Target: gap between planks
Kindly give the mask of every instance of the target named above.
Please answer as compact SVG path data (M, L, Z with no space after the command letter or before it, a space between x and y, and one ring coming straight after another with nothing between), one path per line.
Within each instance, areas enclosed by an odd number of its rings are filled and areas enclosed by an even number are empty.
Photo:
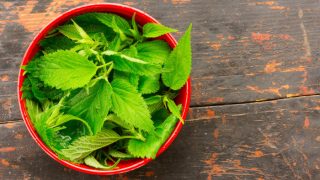
M320 93L315 93L317 94L303 95L288 97L283 97L267 99L263 100L255 101L248 101L240 102L222 103L209 104L201 105L191 105L190 108L196 108L211 107L224 106L235 105L252 104L256 104L260 103L269 102L280 100L296 99L299 98L310 97L315 96L320 96Z
M295 99L307 97L320 97L320 92L319 94L305 95L296 96L292 97L282 97L278 98L270 99L259 101L250 101L235 103L227 103L213 104L209 104L201 106L197 106L197 105L190 106L190 108L197 108L214 107L219 107L235 105L253 104L255 104L269 102L280 100L284 100ZM16 123L23 122L23 120L21 119L12 119L14 120L3 121L5 122L0 122L0 125L2 125L10 123ZM191 119L186 119L186 121L194 121Z

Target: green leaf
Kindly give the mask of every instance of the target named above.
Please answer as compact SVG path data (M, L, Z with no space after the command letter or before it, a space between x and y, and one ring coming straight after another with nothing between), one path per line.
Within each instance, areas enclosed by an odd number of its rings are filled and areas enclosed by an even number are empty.
M133 158L133 156L129 154L125 153L122 152L114 149L112 149L108 152L109 154L109 155L115 158L119 158L124 159Z
M103 126L105 118L106 118L110 108L111 108L111 99L112 89L110 83L103 79L97 82L93 87L89 88L89 92L86 91L86 89L83 89L77 94L67 101L66 107L69 108L68 113L80 117L88 122L92 129L94 134L100 131Z
M35 98L32 91L32 86L31 82L29 78L29 76L27 76L24 80L24 81L21 88L22 94L22 98L25 99L35 99Z
M120 136L115 132L111 130L106 129L102 129L100 132L93 136L83 136L76 140L72 142L72 143L67 149L63 149L61 152L62 155L69 160L76 162L81 160L93 152L97 150L107 146L123 138Z
M143 26L143 36L147 38L153 38L158 37L165 34L173 32L177 32L177 30L175 29L170 28L160 24L152 23L148 23Z
M139 83L139 76L136 74L134 74L126 72L119 71L115 70L114 73L113 78L122 79L127 81L133 86L137 88Z
M97 13L88 13L78 16L74 17L74 19L78 24L80 26L86 31L91 38L93 34L99 33L103 33L109 42L110 41L114 38L115 34L115 33L111 28L107 27L97 19L95 15Z
M116 124L123 128L131 130L132 128L133 130L133 126L130 124L124 121L114 114L111 114L107 116L106 121L115 123Z
M125 19L117 15L108 13L95 13L95 17L102 23L107 26L113 29L114 31L115 32L120 34L120 36L123 36L125 34L129 34L130 25L129 24ZM121 39L123 40L122 37Z
M91 44L95 43L94 42L90 37L76 22L72 20L73 24L69 24L57 27L59 28L56 29L58 29L60 33L73 40L82 43Z
M162 96L160 95L156 95L146 98L145 99L146 104L149 105L155 104L158 103L162 103Z
M146 140L145 142L135 139L130 139L128 145L128 152L134 156L134 157L143 158L155 158L157 153L159 149L171 134L176 125L178 119L173 115L170 115L161 125L156 128L155 133L151 133L146 136Z
M191 70L191 38L190 36L191 32L192 24L190 24L190 25L185 33L180 39L177 46L174 49L171 53L166 62L165 60L164 67L166 69L172 69L172 71L167 72L163 72L162 77L163 82L166 86L172 88L170 89L176 90L180 89L186 82L190 74Z
M73 89L77 88L82 87L90 81L90 80L95 74L98 68L91 62L87 59L80 55L74 52L70 51L65 51L61 50L54 53L48 54L44 56L42 61L39 62L39 78L46 84L53 87L64 90Z
M115 55L118 56L122 59L128 61L129 61L140 64L149 64L149 63L134 57L129 55L126 55L128 54L123 52L121 53L114 51L106 50L108 51L105 51L101 54L109 56Z
M145 94L149 94L154 93L158 91L160 87L160 83L159 78L160 80L160 74L156 74L158 75L150 76L141 76L139 80L139 84L138 88L140 93Z
M183 124L184 122L184 121L182 117L181 118L181 113L178 107L173 100L169 99L170 98L165 98L164 101L167 102L167 106L169 110L175 117L179 118L179 119Z
M61 35L59 35L41 40L39 44L40 44L41 48L47 53L56 52L54 51L61 50L68 50L74 47L76 44L75 42L65 36Z
M126 81L119 79L114 79L111 84L113 89L112 100L112 110L123 120L129 124L135 127L148 132L152 132L154 129L153 123L151 119L151 116L149 112L146 104L142 97L132 85Z
M37 116L41 113L41 109L40 108L36 103L31 100L26 99L28 100L26 100L26 105L29 116L32 122L35 123L36 120L37 122Z
M163 64L168 57L171 51L171 49L168 44L164 41L160 40L153 40L155 41L150 41L144 42L137 44L137 57L147 62L159 64Z
M60 26L57 28L59 31L59 32L70 39L75 40L73 41L78 41L82 39L81 35L78 32L75 26L73 25L75 24L67 24L65 25Z
M28 74L28 75L25 80L26 80L26 85L25 83L23 84L27 86L29 82L30 83L29 87L31 91L33 97L39 101L39 102L43 102L47 100L51 100L52 101L60 99L64 96L64 92L55 88L51 87L45 86L42 81L41 81L37 78L32 76L32 74ZM28 87L24 87L25 90Z
M159 110L163 107L164 107L163 100L162 96L158 95L155 95L145 99L146 102L148 106L148 108L151 114Z
M26 103L28 113L32 121L37 132L45 144L54 151L58 153L58 150L62 148L70 139L63 138L63 137L58 134L58 131L64 128L65 127L51 127L50 124L51 120L53 120L59 116L60 104L52 106L53 105L48 104L44 106L44 110L42 112L39 107L36 103L35 103L31 101L27 100L27 105Z
M158 110L152 114L152 119L156 127L157 127L164 122L165 119L169 116L170 116L171 113L166 109L165 108L163 105L162 108Z
M63 114L58 117L56 122L55 123L54 127L57 127L62 125L63 124L73 120L73 121L77 121L82 123L88 130L90 134L90 135L94 135L93 134L92 130L88 123L84 120L76 116L75 116L68 114Z
M147 62L137 58L133 57L130 50L126 49L128 50L125 50L120 53L111 51L103 52L104 55L108 55L108 58L114 62L114 69L121 71L127 72L140 75L153 75L161 73L162 69L161 65L157 64L151 64Z
M132 28L131 30L130 28L130 32L131 32L133 37L137 40L140 40L141 38L140 32L138 28L138 26L135 20L136 14L135 12L134 15L133 14L131 22Z
M91 155L87 156L84 160L84 163L89 166L92 167L100 169L113 169L117 166L120 161L120 159L115 163L111 166L107 166L102 164Z

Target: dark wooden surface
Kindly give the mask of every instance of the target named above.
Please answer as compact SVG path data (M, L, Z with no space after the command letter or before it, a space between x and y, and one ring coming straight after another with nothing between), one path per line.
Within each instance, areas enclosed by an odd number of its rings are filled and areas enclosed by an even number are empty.
M183 31L191 21L194 25L192 36L193 38L192 106L186 123L178 137L169 149L155 161L137 170L123 175L102 177L82 174L63 167L47 156L36 144L28 133L21 119L17 103L16 90L18 68L23 54L33 37L46 24L62 12L76 6L101 1L81 0L73 1L1 0L0 5L0 179L257 179L320 179L320 66L320 2L316 0L255 1L251 0L198 0L116 1L144 10L165 24ZM181 33L174 35L179 38Z

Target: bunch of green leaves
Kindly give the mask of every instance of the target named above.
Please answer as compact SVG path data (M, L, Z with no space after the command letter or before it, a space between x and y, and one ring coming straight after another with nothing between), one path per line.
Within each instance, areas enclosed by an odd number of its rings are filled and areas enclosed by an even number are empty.
M117 15L108 13L89 13L78 16L48 33L47 37L40 42L41 51L26 65L22 67L25 71L25 79L21 90L26 101L27 110L37 132L45 144L55 152L63 159L101 169L114 169L122 159L139 158L155 158L159 149L169 136L179 120L183 122L181 115L181 105L177 105L173 100L189 77L191 69L191 24L181 38L176 47L171 49L169 45L158 37L177 30L165 26L160 24L150 23L141 26L136 23L134 14L130 21ZM111 166L108 162L113 162Z

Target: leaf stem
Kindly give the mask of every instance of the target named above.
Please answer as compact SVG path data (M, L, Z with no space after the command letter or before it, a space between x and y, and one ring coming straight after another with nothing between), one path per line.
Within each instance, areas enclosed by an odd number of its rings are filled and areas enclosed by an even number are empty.
M111 64L113 64L113 62L108 62L110 63L106 63L102 65L96 67L101 68L102 68L107 66Z

